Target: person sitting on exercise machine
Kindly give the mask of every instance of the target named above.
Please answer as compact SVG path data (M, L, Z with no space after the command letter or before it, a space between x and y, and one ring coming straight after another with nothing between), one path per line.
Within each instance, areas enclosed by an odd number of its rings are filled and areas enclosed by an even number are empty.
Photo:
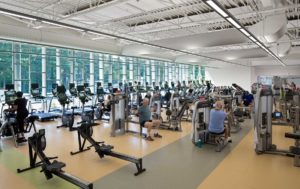
M18 129L18 135L17 142L20 143L25 142L27 141L24 136L24 121L26 117L27 117L29 113L26 107L27 103L27 101L24 97L23 99L23 93L20 91L19 90L16 94L17 98L14 102L14 104L12 108L8 110L11 112L13 112L17 111L16 117Z
M208 131L212 133L221 134L225 133L225 138L227 141L228 142L232 142L230 135L230 131L228 127L228 125L224 125L224 122L227 115L225 111L223 109L223 102L221 101L217 101L215 104L215 108L210 111L210 119L209 124Z
M147 138L145 138L149 141L153 141L153 139L150 134L152 129L153 131L154 129L154 137L161 138L163 137L158 133L158 128L159 128L161 123L160 120L156 119L155 120L151 120L151 113L150 109L148 105L149 101L148 98L144 98L143 100L142 107L141 105L138 111L140 124L142 128L143 127L147 128Z

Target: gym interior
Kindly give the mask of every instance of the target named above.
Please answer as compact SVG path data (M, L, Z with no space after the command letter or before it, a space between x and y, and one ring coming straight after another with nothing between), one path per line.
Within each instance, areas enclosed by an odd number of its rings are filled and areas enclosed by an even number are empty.
M280 189L284 188L295 189L300 188L300 89L300 47L300 2L296 0L47 0L0 0L0 94L1 98L0 145L0 189L47 189L71 189L75 188L92 189L154 189L233 189L258 189L265 188Z

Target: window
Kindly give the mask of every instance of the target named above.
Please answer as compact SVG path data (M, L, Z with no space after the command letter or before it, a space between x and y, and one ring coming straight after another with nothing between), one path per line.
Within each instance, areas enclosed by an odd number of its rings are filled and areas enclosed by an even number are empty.
M46 92L49 93L51 92L52 88L52 84L55 83L56 83L56 49L54 48L47 48L46 51L46 84Z
M77 84L78 85L82 85L85 83L89 83L90 75L90 61L89 54L88 52L80 51L75 51L75 66L74 68L75 80Z
M41 88L43 82L46 82L46 93L51 92L53 83L59 82L68 88L70 82L78 84L89 83L90 79L94 80L96 87L96 82L101 81L104 87L110 81L116 86L120 82L125 82L141 81L142 85L148 82L156 82L157 86L160 82L169 81L185 80L195 78L200 78L205 79L205 69L196 65L192 65L168 62L135 57L130 57L90 52L86 51L37 45L27 43L15 42L0 40L0 88L4 88L6 84L14 82L16 90L21 90L25 93L30 93L30 83L38 83ZM94 61L94 74L91 73L91 61ZM46 72L42 74L42 68L44 62L46 67Z
M11 73L13 73L12 66L12 43L10 42L4 41L0 41L0 83L1 81L0 86L1 89L5 88L6 83L7 84L11 84L12 82L12 74L8 74Z
M60 49L60 68L61 80L61 84L62 84L67 88L69 87L69 83L73 83L73 74L74 62L73 51L71 50L64 49ZM51 87L52 89L52 86Z

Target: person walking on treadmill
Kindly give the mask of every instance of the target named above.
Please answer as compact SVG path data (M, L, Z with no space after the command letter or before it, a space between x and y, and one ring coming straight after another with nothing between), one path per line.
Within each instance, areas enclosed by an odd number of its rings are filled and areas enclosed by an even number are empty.
M230 131L227 124L226 126L224 123L224 122L227 115L225 111L223 111L223 102L221 101L217 101L215 104L215 108L210 111L210 119L209 124L208 131L212 133L221 134L225 133L225 138L228 142L232 142L230 135Z
M153 141L153 139L150 134L151 134L152 129L154 133L154 137L158 138L162 138L162 136L158 133L158 129L161 123L160 120L156 119L155 120L151 120L151 113L150 109L148 105L149 104L149 100L148 98L144 98L142 104L139 109L138 111L139 117L139 121L141 126L147 128L147 136L146 140L151 141Z
M27 103L27 101L24 97L23 99L23 93L20 91L19 90L16 94L17 98L14 102L14 104L12 108L8 111L14 112L17 111L16 117L18 129L18 135L17 142L20 143L25 142L27 141L24 136L24 121L26 117L27 117L29 113L26 107Z

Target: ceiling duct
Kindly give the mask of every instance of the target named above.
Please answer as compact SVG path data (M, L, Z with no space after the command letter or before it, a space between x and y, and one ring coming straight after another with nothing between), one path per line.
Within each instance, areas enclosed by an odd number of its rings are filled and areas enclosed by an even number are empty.
M282 57L286 56L290 51L291 50L292 44L289 37L286 35L283 36L283 37L278 40L276 45L271 47L270 50L277 55L277 56Z
M254 25L250 28L249 29L253 34L259 38L259 40L270 43L278 41L287 31L287 19L285 14L278 14L280 15L276 15L268 16L263 20Z

